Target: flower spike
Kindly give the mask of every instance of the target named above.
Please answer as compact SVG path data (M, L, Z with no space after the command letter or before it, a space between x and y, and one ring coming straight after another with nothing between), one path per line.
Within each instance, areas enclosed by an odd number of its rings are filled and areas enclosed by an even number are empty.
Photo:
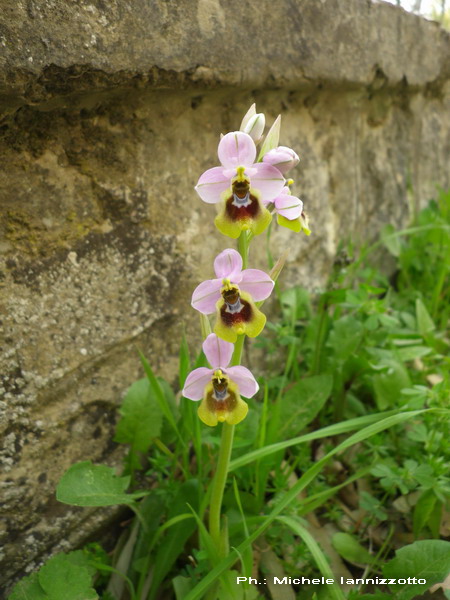
M251 397L258 391L259 387L251 372L243 366L228 366L233 352L233 345L221 339L214 334L210 334L203 343L203 351L212 368L200 367L191 372L187 378L182 392L184 397L196 401L202 400L198 412L198 416L206 425L215 426L219 422L226 422L232 425L236 424L243 420L248 413L248 405L240 398L240 392L247 398Z

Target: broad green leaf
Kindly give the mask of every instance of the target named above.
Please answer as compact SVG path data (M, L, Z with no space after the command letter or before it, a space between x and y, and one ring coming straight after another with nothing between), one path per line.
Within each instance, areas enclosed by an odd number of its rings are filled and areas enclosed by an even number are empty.
M281 121L281 115L279 115L274 122L271 128L267 134L261 148L257 161L260 162L266 153L271 150L277 147L279 142Z
M421 335L424 336L428 333L435 330L436 327L427 309L424 304L420 298L418 298L415 303L417 323L418 329Z
M64 555L67 560L74 565L86 568L92 577L96 573L97 569L91 565L91 561L96 559L94 557L88 550L77 550L68 553ZM107 554L103 552L107 559Z
M410 386L411 382L407 371L401 363L392 359L385 359L382 363L387 369L383 372L372 375L372 382L374 389L377 406L380 411L388 408L393 408L399 405L399 399L401 395L401 390Z
M93 580L88 568L74 564L70 558L63 554L58 554L49 560L40 570L38 574L39 583L47 595L49 600L91 600L95 600L99 597L91 585Z
M38 573L33 573L32 575L25 577L15 585L11 593L8 597L8 600L49 600L49 598L43 590L39 583L38 577Z
M172 579L172 584L175 592L176 600L183 600L187 593L192 589L193 585L192 578L184 577L180 575Z
M184 448L186 448L186 445L179 432L173 413L163 389L161 383L155 375L150 365L142 353L139 350L139 356L145 372L157 401L162 412L170 424Z
M439 540L421 540L397 550L395 558L383 567L383 575L388 578L403 579L410 577L426 580L426 584L408 585L397 584L389 586L397 595L398 600L409 600L428 589L434 584L442 582L448 575L450 571L450 542Z
M280 436L289 436L299 432L305 428L316 416L320 411L329 397L332 389L333 379L331 375L327 374L323 374L304 379L299 381L286 391L283 395L280 401L281 405L281 419Z
M432 348L424 346L410 346L408 347L400 348L396 351L399 357L403 362L411 361L417 358L420 358L429 354L432 352Z
M56 494L57 500L63 503L79 506L107 506L119 504L130 504L138 494L125 494L130 482L130 477L118 477L112 468L102 465L93 465L90 460L73 464L63 475L57 487Z
M120 409L121 418L117 425L114 440L120 443L131 445L133 451L145 453L149 449L153 438L159 437L162 424L162 413L148 379L144 378L134 382L127 392Z
M422 530L427 524L432 514L436 504L437 498L433 490L426 490L420 497L415 506L413 518L413 526L414 536L417 538L420 534Z
M327 346L333 348L334 356L343 362L353 354L358 347L364 335L364 328L363 324L352 316L348 315L336 320L329 335Z
M332 545L340 555L343 558L349 562L361 565L371 564L373 561L373 557L350 533L338 532L332 537Z

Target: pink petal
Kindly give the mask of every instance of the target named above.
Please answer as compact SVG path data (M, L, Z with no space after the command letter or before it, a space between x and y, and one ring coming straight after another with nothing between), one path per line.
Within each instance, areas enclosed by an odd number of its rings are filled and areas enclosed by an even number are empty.
M281 215L290 220L293 220L299 218L302 212L303 208L303 202L296 197L289 194L282 194L275 199L275 203L276 211Z
M224 169L221 167L214 167L204 172L200 177L196 186L195 189L203 201L207 203L218 203L221 199L221 193L231 186L230 178L224 173Z
M259 386L251 372L245 367L241 366L235 366L229 367L226 371L227 375L229 375L230 379L236 383L239 388L240 394L247 398L251 398L258 390Z
M249 134L237 131L228 133L220 140L218 148L218 156L221 163L225 168L236 168L239 166L250 166L254 163L256 156L256 146Z
M210 382L213 374L212 370L205 367L200 367L191 372L186 379L184 387L181 394L186 398L197 401L203 399L204 390L205 386Z
M247 269L242 272L242 278L239 287L244 291L249 293L255 301L259 301L264 300L269 297L274 287L274 283L270 277L263 271L256 269Z
M251 177L251 188L259 191L260 192L263 203L267 204L276 198L281 192L284 186L285 180L279 170L272 166L264 163L258 163L252 166L258 171Z
M207 280L199 284L193 293L191 303L193 308L204 314L211 314L215 312L217 302L220 298L220 289L222 286L222 279L213 279L211 280Z
M235 249L226 249L217 256L214 262L214 268L216 276L221 279L228 278L235 283L239 283L243 264L241 255ZM239 281L236 280L238 277Z
M213 369L220 367L224 369L226 368L230 361L234 350L234 345L231 343L221 339L215 334L213 333L208 335L208 336L203 343L203 350L208 361Z

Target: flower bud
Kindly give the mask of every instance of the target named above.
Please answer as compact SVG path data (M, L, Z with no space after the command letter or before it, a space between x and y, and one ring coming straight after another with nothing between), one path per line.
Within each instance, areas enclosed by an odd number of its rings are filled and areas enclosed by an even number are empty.
M271 150L264 155L263 160L264 163L267 163L275 167L284 175L291 169L297 165L300 159L299 158L295 151L290 148L283 146L279 146Z
M258 143L262 136L265 126L265 115L262 113L257 113L250 118L243 128L242 131L246 133L251 136L255 143Z

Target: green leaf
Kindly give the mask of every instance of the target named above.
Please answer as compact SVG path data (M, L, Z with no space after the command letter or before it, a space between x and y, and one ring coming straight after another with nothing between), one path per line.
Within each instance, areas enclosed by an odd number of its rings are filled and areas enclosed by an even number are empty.
M350 533L338 532L332 537L332 545L340 555L342 557L349 562L361 565L371 564L373 561L373 557Z
M437 498L432 490L426 490L420 497L415 506L413 520L413 526L414 536L417 538L429 520L436 504Z
M372 382L375 394L375 399L379 410L383 410L387 408L393 408L399 405L399 400L402 389L410 386L411 382L407 371L401 363L392 359L383 359L382 364L387 368L385 372L378 373L372 376Z
M92 578L88 568L75 564L67 555L59 554L49 560L40 570L38 574L39 583L47 595L49 600L82 600L95 600L99 597L91 586Z
M145 372L147 376L154 394L162 412L170 424L184 448L186 448L186 445L180 434L173 415L172 411L160 382L154 373L150 365L142 353L139 350L139 356Z
M184 577L180 575L172 579L173 588L175 592L176 600L183 600L187 593L191 590L193 585L192 578Z
M383 573L384 577L399 579L415 578L426 580L425 584L407 585L399 584L389 586L397 595L397 600L408 600L430 588L434 584L442 582L448 575L450 571L450 542L439 540L421 540L397 550L395 558L384 566Z
M334 352L334 356L343 362L353 354L358 347L364 335L364 327L362 323L353 316L347 315L334 322L333 328L330 333L327 345L333 348Z
M294 435L304 429L316 416L320 411L329 397L332 389L333 379L330 374L322 374L298 381L284 393L280 401L281 405L280 409L281 413L280 422L282 423L280 436L289 436Z
M38 577L38 573L33 573L32 575L25 577L15 585L11 593L8 598L8 600L49 600L48 596L45 593L39 583Z
M119 411L122 417L117 425L114 440L120 443L131 444L133 451L145 453L149 449L153 438L159 437L162 424L162 413L147 377L137 381L129 388Z
M436 327L427 309L424 304L420 298L418 298L415 303L417 324L420 333L423 337L428 333L435 330Z
M63 475L57 487L56 496L60 502L77 506L107 506L119 504L131 504L135 497L142 494L125 494L130 482L130 477L117 477L112 468L102 465L93 465L90 460L73 464Z
M401 242L396 230L392 224L387 224L382 228L381 233L381 242L394 257L399 257L401 252Z
M274 122L271 128L267 134L261 148L260 152L258 156L257 162L260 162L266 153L271 150L277 147L279 142L281 121L281 115L279 115Z
M411 346L398 349L397 353L400 359L404 362L412 361L417 358L420 358L429 354L432 352L432 348L427 347L417 345L419 346Z
M438 539L440 536L440 529L442 517L443 503L439 498L435 505L434 509L430 515L428 520L427 525L430 530L433 537Z

